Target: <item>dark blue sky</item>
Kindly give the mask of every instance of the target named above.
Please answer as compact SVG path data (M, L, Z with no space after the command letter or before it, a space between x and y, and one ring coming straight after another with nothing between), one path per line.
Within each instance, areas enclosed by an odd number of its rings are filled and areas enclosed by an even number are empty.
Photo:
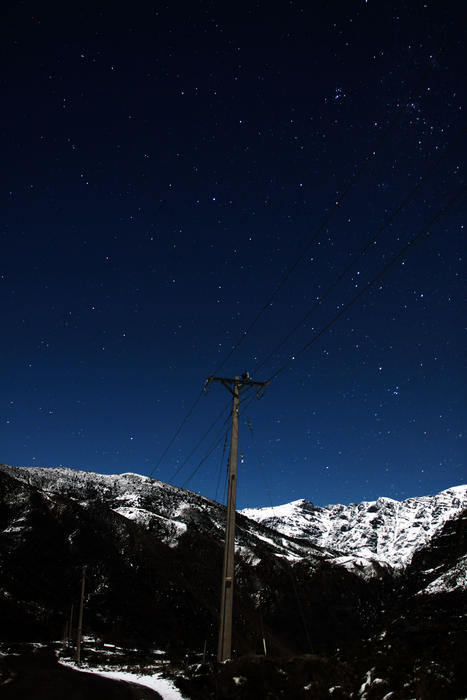
M221 417L193 455L192 450L230 400L227 391L216 383L198 402L172 445L166 449L212 372L230 377L248 370L254 379L266 380L283 367L260 400L241 405L239 507L269 505L304 497L320 505L390 496L398 499L435 492L465 482L465 197L457 199L418 241L373 286L304 352L299 352L465 187L465 24L460 5L437 2L349 2L332 3L116 3L79 3L57 10L26 2L13 3L2 26L2 204L0 269L2 326L1 461L15 465L68 466L106 473L137 471L222 499L228 449L223 452L226 428ZM333 284L372 237L378 237L337 286ZM315 310L281 348L261 364L315 304ZM288 278L268 306L267 301L288 274Z

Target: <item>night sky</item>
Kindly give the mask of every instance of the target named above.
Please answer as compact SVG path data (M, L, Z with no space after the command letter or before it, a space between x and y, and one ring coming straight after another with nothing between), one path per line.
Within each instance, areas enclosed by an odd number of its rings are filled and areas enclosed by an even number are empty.
M431 494L465 482L465 270L466 34L462 3L357 1L356 2L197 2L73 3L53 9L47 3L11 2L2 23L1 348L1 461L14 465L67 466L109 474L135 471L223 500L227 459L230 394L216 382L205 396L200 393L209 374L231 377L248 371L257 382L273 378L260 400L244 393L240 421L239 507L270 505L305 497L318 505Z

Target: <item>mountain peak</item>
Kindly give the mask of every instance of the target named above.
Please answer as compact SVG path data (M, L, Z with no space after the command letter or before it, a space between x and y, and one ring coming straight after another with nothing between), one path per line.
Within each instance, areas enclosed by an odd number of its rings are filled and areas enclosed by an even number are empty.
M286 535L309 540L314 544L325 549L337 550L345 555L371 560L397 568L402 568L409 563L415 551L426 544L434 534L442 528L446 521L454 517L467 506L467 485L460 485L445 490L436 495L411 498L401 501L382 496L375 501L365 501L359 504L341 505L330 505L320 508L302 499L273 508L247 509L242 512L248 517L269 526Z

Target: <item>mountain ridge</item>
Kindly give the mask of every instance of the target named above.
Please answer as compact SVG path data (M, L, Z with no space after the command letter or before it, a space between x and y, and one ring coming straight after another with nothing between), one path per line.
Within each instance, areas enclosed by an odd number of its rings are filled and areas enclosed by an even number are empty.
M298 499L280 506L241 509L238 513L278 534L313 546L336 563L344 566L360 575L374 576L383 567L400 570L407 566L416 550L426 545L435 534L440 531L446 521L457 515L467 507L467 485L458 485L443 490L435 495L412 497L402 501L382 496L375 500L358 503L317 506L306 499ZM224 506L193 491L188 491L145 476L130 472L113 475L86 472L65 467L18 467L0 465L4 471L30 485L47 491L90 498L106 498L115 512L144 526L152 526L161 533L165 526L165 541L175 547L177 540L186 530L188 513L184 514L184 510L190 510L185 503L187 493L192 507L217 510L219 519L218 528L223 526L219 510ZM146 507L151 500L150 509Z
M456 516L467 507L467 485L459 485L444 490L432 496L413 497L400 501L382 496L374 501L364 501L358 504L352 503L347 506L340 504L319 507L303 498L280 506L255 509L242 509L242 513L251 519L265 524L283 534L300 538L308 538L316 545L324 548L332 546L346 556L368 561L375 560L396 569L402 569L408 565L415 551L426 544L442 528L446 521Z
M311 697L328 697L340 673L343 685L341 697L368 697L359 690L364 684L373 700L381 700L393 689L397 697L425 697L416 689L423 683L434 690L427 697L465 698L467 683L463 650L467 641L465 621L467 586L465 570L467 511L462 509L465 494L456 487L434 497L421 497L409 505L405 542L412 546L411 536L423 534L406 565L394 568L368 548L378 527L385 531L400 503L384 497L373 502L320 509L302 499L286 506L290 517L305 513L307 530L321 532L319 519L324 509L328 540L309 537L297 520L286 533L237 513L233 638L233 654L238 661L214 671L187 671L186 682L191 700L238 697L234 678L264 673L265 697L274 678L295 689L293 697L308 697L316 669L326 670L322 693ZM204 646L209 659L214 659L217 639L225 518L225 507L198 494L129 472L122 475L102 475L64 468L0 467L0 642L57 642L70 620L70 606L74 604L75 623L83 570L86 566L85 634L92 638L124 648L161 649L172 659L199 659ZM368 549L368 559L353 552L337 549L351 533ZM331 515L335 515L343 538L332 537ZM224 675L225 694L218 694L218 679ZM244 697L264 697L253 693Z

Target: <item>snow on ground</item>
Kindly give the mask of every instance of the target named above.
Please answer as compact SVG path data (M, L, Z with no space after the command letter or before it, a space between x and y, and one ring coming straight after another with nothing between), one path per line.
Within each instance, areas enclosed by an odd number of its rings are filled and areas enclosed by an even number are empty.
M257 566L261 562L261 558L255 555L255 554L249 547L243 546L235 546L235 553L242 559L247 563L252 566Z
M178 537L185 533L187 529L187 525L180 521L165 517L143 508L134 506L121 506L117 508L113 508L114 512L119 514L128 519L136 521L146 527L156 521L160 521L173 529L174 536Z
M73 663L60 660L59 664L72 668L77 671L97 674L111 679L134 683L147 687L159 693L163 700L187 700L170 680L163 678L161 674L157 673L150 675L142 675L128 672L118 671L107 671L86 666L79 667Z
M133 520L146 527L159 518L163 519L159 516L146 509L135 506L125 506L121 506L117 508L113 508L112 510L122 516L128 519Z
M171 681L163 678L159 673L151 676L147 676L119 671L95 671L91 669L87 670L112 679L136 683L147 687L159 693L164 700L187 700Z
M428 595L457 591L467 590L467 555L465 555L452 567L430 583L427 587L417 593L417 595L428 594Z

